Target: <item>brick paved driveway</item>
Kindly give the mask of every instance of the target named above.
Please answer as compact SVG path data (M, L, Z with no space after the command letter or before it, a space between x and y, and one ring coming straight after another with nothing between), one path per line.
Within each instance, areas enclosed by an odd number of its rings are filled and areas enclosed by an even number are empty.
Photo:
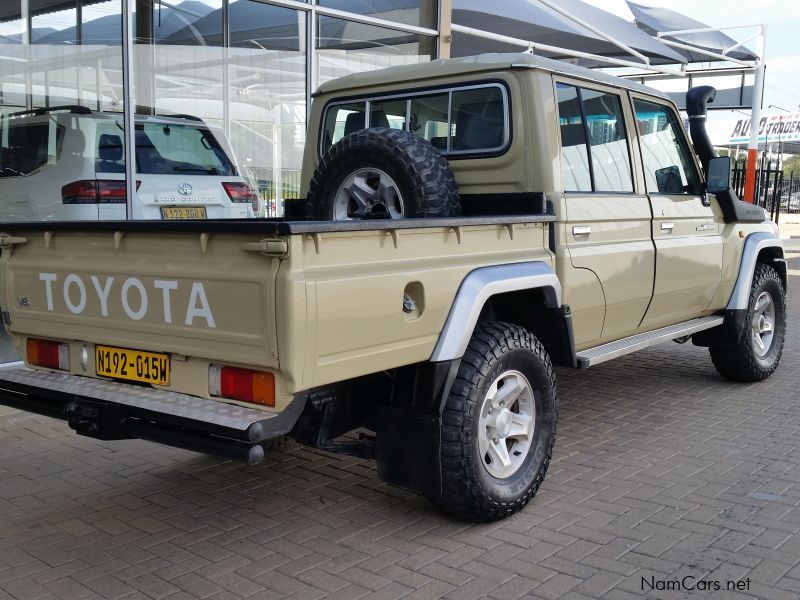
M371 462L313 451L290 444L269 454L262 466L249 467L138 441L105 444L73 435L63 423L19 413L0 417L0 599L73 598L381 598L585 598L692 597L796 599L800 594L800 253L790 260L790 336L779 373L758 385L734 385L717 376L704 349L669 344L583 372L559 371L562 412L554 462L541 492L522 514L497 524L474 526L446 519L417 496L381 484ZM749 579L749 592L642 591L642 577L654 584L685 577L720 581Z

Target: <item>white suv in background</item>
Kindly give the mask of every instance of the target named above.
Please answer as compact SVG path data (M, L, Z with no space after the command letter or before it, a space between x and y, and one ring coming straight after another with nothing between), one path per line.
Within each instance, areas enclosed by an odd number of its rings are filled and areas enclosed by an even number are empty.
M95 112L79 105L13 113L0 116L0 221L21 221L126 220L126 194L123 144L124 134L121 114ZM250 218L261 215L255 188L239 175L230 155L202 120L187 115L165 116L136 115L135 119L136 195L131 206L131 219L197 219Z

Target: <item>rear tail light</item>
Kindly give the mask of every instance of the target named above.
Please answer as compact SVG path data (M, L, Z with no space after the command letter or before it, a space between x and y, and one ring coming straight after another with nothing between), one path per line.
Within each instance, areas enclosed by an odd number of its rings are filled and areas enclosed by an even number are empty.
M122 180L82 180L67 184L62 187L62 204L125 204L127 200L126 182ZM136 185L137 192L142 182L137 180Z
M212 396L227 398L274 407L275 403L275 385L273 373L225 366L212 365L209 370L209 389Z
M33 365L54 369L65 370L69 370L69 346L65 343L29 338L26 343L26 354L28 362Z
M222 185L231 201L235 203L243 203L250 202L255 215L258 211L258 196L248 184L240 182L223 182Z

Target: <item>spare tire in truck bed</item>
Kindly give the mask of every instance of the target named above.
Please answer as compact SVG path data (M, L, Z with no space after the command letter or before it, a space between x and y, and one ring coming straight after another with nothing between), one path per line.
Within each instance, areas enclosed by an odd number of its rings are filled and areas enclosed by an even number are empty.
M438 150L426 140L403 130L376 127L357 131L343 138L325 152L311 180L307 201L307 213L310 218L321 220L334 220L417 217L448 217L460 215L460 205L456 182L448 163Z

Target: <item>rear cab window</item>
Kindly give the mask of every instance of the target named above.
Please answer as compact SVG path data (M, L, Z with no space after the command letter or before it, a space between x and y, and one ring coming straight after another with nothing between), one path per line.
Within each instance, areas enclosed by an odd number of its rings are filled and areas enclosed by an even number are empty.
M462 86L401 95L375 96L352 101L334 101L328 104L325 110L319 148L321 154L344 137L367 127L383 127L409 131L428 141L447 156L498 154L504 152L510 141L510 124L508 94L506 89L500 82Z

